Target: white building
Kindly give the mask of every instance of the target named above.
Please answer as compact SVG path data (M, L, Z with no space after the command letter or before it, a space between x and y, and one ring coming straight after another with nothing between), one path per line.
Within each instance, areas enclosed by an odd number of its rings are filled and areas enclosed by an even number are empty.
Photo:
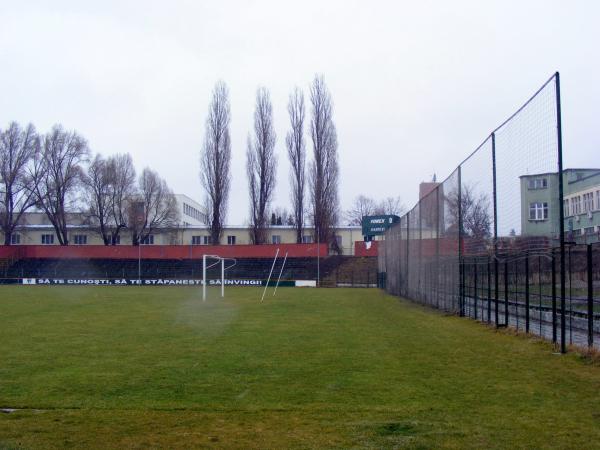
M180 225L181 227L200 226L206 225L208 221L207 214L205 208L193 199L183 194L175 194L175 197L180 215L181 220Z

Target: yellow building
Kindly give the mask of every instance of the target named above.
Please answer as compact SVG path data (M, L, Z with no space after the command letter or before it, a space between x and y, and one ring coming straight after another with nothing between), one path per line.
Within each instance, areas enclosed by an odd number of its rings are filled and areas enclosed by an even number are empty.
M210 229L204 225L192 225L184 220L178 227L157 229L145 240L144 245L210 245ZM17 227L12 239L13 244L20 245L59 245L55 231L44 213L33 212L25 214L22 224ZM94 228L84 223L83 217L79 214L71 214L69 218L68 232L70 245L103 245L100 235ZM335 229L335 235L343 255L354 255L354 241L362 241L361 227L355 226L340 226ZM296 231L293 226L283 225L276 225L267 227L267 244L290 244L296 242ZM223 231L220 245L246 245L251 243L249 227L244 226L226 226ZM125 228L120 234L119 245L131 245L131 233ZM312 228L305 228L303 235L303 243L314 243ZM4 236L0 233L2 240Z

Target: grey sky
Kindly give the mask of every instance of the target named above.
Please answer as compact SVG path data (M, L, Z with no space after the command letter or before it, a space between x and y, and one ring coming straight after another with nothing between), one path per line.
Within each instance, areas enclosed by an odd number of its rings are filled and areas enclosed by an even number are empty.
M264 85L271 90L278 138L276 148L279 157L278 186L274 206L289 206L289 169L283 141L289 123L286 108L289 93L296 84L306 90L315 73L323 74L334 98L334 118L338 129L341 176L340 197L344 210L361 193L377 198L400 195L407 207L416 201L418 184L436 172L442 179L556 70L562 74L565 167L599 166L600 138L596 128L600 114L600 91L598 54L600 3L593 1L405 2L311 1L295 2L273 1L205 2L183 1L143 1L55 2L0 1L0 128L12 121L32 122L43 132L58 122L85 135L95 153L131 152L139 172L145 165L158 170L174 190L200 200L203 195L199 180L199 158L210 92L219 78L229 85L232 111L232 186L228 222L239 224L248 220L248 200L245 167L246 136L251 129L256 87Z

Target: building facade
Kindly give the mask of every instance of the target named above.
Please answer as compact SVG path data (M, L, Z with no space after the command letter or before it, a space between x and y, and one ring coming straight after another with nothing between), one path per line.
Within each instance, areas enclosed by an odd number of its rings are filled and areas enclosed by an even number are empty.
M143 241L141 245L212 245L209 228L205 225L194 225L187 223L183 215L181 225L177 227L157 229ZM58 245L58 241L53 227L43 213L26 213L22 225L18 226L12 239L14 245ZM86 225L81 215L74 214L69 219L70 224L68 228L70 245L103 245L101 237L94 227ZM353 226L336 227L335 234L339 247L344 255L354 255L354 241L362 241L361 227ZM220 245L251 245L250 229L245 226L225 226L222 235ZM269 226L267 230L267 244L289 244L296 243L296 231L293 226L281 225L279 226ZM121 232L117 245L132 245L131 233L126 229ZM312 228L305 228L303 235L303 243L314 243ZM183 205L186 204L193 207L192 203L182 201L181 206L191 213L196 214Z
M563 174L563 194L564 202L560 206L558 195L558 173L547 173L521 176L521 234L525 236L546 236L558 239L559 231L559 208L563 207L564 215L564 227L567 240L571 240L579 242L597 242L600 234L600 169L583 168L585 169L564 169Z
M205 225L209 222L205 208L193 199L183 194L175 194L180 220L180 225L184 227L191 226L200 226Z

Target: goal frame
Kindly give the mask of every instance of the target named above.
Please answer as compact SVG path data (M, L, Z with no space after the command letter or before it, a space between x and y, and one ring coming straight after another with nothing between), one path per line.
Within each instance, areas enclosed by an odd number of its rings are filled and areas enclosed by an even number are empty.
M225 258L217 255L211 255L203 254L202 281L202 297L203 301L206 301L206 291L207 283L206 272L207 268L213 267L215 265L220 261L221 265L221 293L220 297L224 299L224 286L225 262ZM212 266L207 267L207 258L214 259L218 260L218 262L211 265Z

